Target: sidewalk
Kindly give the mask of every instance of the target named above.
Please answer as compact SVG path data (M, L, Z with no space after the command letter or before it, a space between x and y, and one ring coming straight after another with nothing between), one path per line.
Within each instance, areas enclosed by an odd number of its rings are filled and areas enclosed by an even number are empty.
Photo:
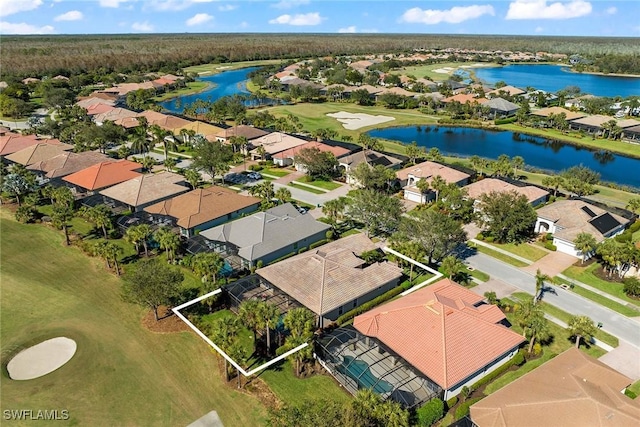
M557 276L567 281L613 301L619 304L626 306L631 307L628 302L617 297L586 284L570 278L562 274L558 274ZM475 239L471 239L469 240L477 245L485 247L513 258L529 265L533 265L533 262L527 259L505 250ZM638 310L638 314L640 317L640 310Z

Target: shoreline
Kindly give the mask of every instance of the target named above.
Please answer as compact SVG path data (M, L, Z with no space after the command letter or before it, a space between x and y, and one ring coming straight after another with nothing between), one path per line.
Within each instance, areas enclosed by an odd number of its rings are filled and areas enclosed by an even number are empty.
M210 82L206 82L207 84L205 87L199 90L178 94L174 94L162 100L156 100L155 102L159 104L162 103L178 98L182 96L187 96L196 94L201 93L210 89L214 88L217 84Z
M565 63L545 62L511 62L506 64L484 65L481 66L476 64L460 68L470 69L485 68L499 68L511 65L517 66L520 65L549 65L563 67L567 67L569 72L577 74L585 74L601 76L606 77L608 76L613 77L636 78L640 78L640 74L611 73L598 72L592 71L575 71L573 65Z

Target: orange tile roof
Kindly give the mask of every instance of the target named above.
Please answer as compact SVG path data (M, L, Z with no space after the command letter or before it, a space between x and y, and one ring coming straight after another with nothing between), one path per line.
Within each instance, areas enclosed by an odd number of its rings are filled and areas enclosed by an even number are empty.
M6 133L0 137L0 155L5 156L16 152L40 143L57 144L62 144L58 139L41 139L34 135L23 135L15 133Z
M245 208L259 204L261 200L255 197L239 195L233 191L223 187L213 186L203 189L197 189L161 202L148 206L144 210L149 213L169 216L177 219L177 225L185 229L189 229Z
M640 425L640 398L632 399L620 392L633 381L599 361L573 347L471 406L470 411L473 422L480 427L537 426L551 426L576 427L581 426L608 427L635 427Z
M522 336L497 323L505 317L495 305L476 306L484 299L476 294L448 279L443 279L431 285L389 303L385 304L355 318L353 325L362 334L376 338L443 388L449 389L487 365L493 362L524 341Z
M474 94L459 94L443 99L442 102L446 103L456 101L462 103L460 104L472 103L476 102L481 104L488 101L486 98L479 98Z
M497 192L499 193L513 191L525 196L530 203L550 194L547 191L534 186L529 186L519 187L496 178L486 178L463 187L468 190L469 197L473 199L479 199L482 194L487 194L493 192Z
M191 123L190 121L177 117L160 113L151 110L147 110L138 114L138 117L143 117L147 118L148 124L151 125L157 125L162 128L168 130L172 131L177 128L180 128L187 125Z
M307 148L316 148L321 151L325 151L330 152L337 158L345 155L351 152L351 151L343 147L337 146L333 146L316 141L310 141L306 143L289 149L276 154L273 157L281 159L290 158L294 158L298 154L300 150Z
M141 169L141 165L137 163L122 159L117 161L107 161L99 163L64 177L63 180L88 190L97 190L111 186L137 177L142 174L135 171Z
M93 115L110 112L111 111L117 108L113 106L108 104L100 103L96 103L86 107L87 113L87 115Z

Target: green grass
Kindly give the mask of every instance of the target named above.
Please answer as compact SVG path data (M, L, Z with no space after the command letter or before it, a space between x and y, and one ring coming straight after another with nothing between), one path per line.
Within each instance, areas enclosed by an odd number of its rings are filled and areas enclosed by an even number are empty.
M632 317L636 317L640 315L640 311L628 306L620 304L606 297L591 291L581 286L568 283L560 278L556 278L556 282L565 283L574 286L570 289L572 291L603 306L604 306L625 316Z
M509 243L499 244L501 243L490 243L499 248L507 251L531 261L536 261L542 258L549 253L533 245L526 243L519 244Z
M231 63L221 63L205 64L184 68L184 71L188 73L211 74L216 74L221 72L243 68L273 64L278 64L282 62L279 60L262 60L258 61L247 61Z
M494 250L480 245L476 245L477 251L485 254L507 263L512 265L516 267L524 267L529 265L525 263L510 256L506 255Z
M296 188L316 194L324 194L327 192L322 190L311 187L309 187L295 183L296 182L292 182L287 185Z
M399 71L394 71L391 73L395 74L412 75L418 78L425 77L434 81L443 81L450 78L450 74L462 65L469 65L468 63L452 62L448 62L444 63L439 63L404 67ZM450 73L437 73L433 70L445 68L445 67L454 68ZM490 66L494 64L486 64Z
M636 306L640 306L640 301L628 297L624 292L622 283L610 282L597 277L594 273L594 271L601 267L599 263L593 263L587 266L575 265L570 267L563 272L564 275L571 278L584 283L609 294L626 301ZM635 314L640 316L640 311Z
M490 280L490 275L482 271L476 269L470 270L467 269L470 275L475 278L483 282L486 282Z
M538 303L546 313L566 323L568 323L572 315L548 303L543 300ZM619 343L618 338L600 329L598 329L595 335L595 338L614 347L618 347ZM511 295L521 300L534 298L532 295L524 292L515 292Z
M287 169L271 168L264 168L259 172L263 174L267 174L275 176L279 178L282 177L289 175L292 171L286 170Z
M331 191L341 187L341 185L332 181L319 180L309 181L310 182L305 181L305 177L299 179L294 181L295 182L301 183L317 187L321 189L327 190Z
M584 146L595 149L605 149L615 153L619 153L633 157L640 158L640 151L637 145L616 140L610 140L599 138L594 139L590 136L581 136L576 132L571 132L567 134L554 129L542 129L527 127L514 123L510 124L498 125L500 129L523 133L560 141L580 146Z
M200 317L201 330L206 333L208 327L218 320L226 318L236 318L237 316L229 310L220 310L213 313L205 315ZM251 355L253 353L254 347L253 333L245 327L240 327L237 335L239 344L243 347L247 355Z
M0 213L1 237L0 267L2 275L0 309L1 354L3 367L18 350L50 338L62 335L74 339L78 345L77 353L67 365L40 379L16 382L9 379L4 368L0 377L1 409L34 408L63 408L69 411L72 425L186 425L215 408L226 426L262 425L266 410L257 399L228 387L221 381L217 361L205 343L192 332L161 334L149 332L139 323L147 311L137 306L125 303L120 298L120 280L105 271L102 261L86 257L76 247L64 248L62 234L45 226L36 224L24 225L13 221L10 213L3 209Z
M357 234L361 233L361 231L357 229L353 228L355 229L351 229L347 231L346 231L340 235L341 239L343 237L346 237L350 235Z
M636 382L627 387L627 391L629 391L638 396L640 395L640 381L636 381Z
M350 399L350 395L343 389L339 386L333 378L327 375L315 375L308 378L301 379L296 377L293 366L289 360L277 366L266 370L258 376L265 381L280 400L290 405L298 405L306 401L321 397L325 399L334 400L338 402L344 402Z
M154 97L153 100L157 102L161 102L170 99L175 98L180 96L193 94L204 91L210 86L209 83L202 81L195 81L187 83L185 88L183 88L166 92L161 95Z
M434 116L428 116L416 110L392 110L377 106L361 106L351 103L326 102L318 104L304 103L271 107L265 109L277 117L284 117L291 113L298 118L304 129L309 132L323 128L334 130L340 135L347 135L352 137L353 141L357 141L359 135L370 130L398 126L403 126L435 124L438 119ZM366 127L356 130L347 130L337 119L327 116L328 113L335 113L340 111L392 117L396 119L384 123ZM382 141L386 149L388 144L397 153L404 153L404 145L400 143L387 144Z
M487 385L484 391L485 395L489 395L528 373L552 358L555 355L549 352L545 352L541 358L527 362L517 370L508 372L498 378L491 383Z

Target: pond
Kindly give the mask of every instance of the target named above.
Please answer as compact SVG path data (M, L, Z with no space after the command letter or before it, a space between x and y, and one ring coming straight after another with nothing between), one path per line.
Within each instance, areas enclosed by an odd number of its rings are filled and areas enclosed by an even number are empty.
M510 157L519 156L523 157L527 165L544 170L556 172L581 164L600 173L603 181L640 188L640 160L607 152L600 152L545 139L507 131L492 131L480 129L459 127L425 126L419 127L413 126L382 129L369 132L369 136L408 143L415 141L420 145L428 148L437 147L443 154L464 157L476 155L494 160L503 153ZM602 141L603 147L606 147L606 141ZM640 155L640 145L637 151Z
M260 67L250 67L235 70L231 70L208 76L198 77L196 81L203 81L209 83L210 87L204 91L194 94L180 96L160 103L161 106L166 110L173 113L182 113L185 107L199 99L206 101L214 101L225 96L231 96L237 94L249 94L246 85L248 78L248 74Z
M556 92L569 86L578 86L583 92L598 96L615 97L640 96L640 77L629 77L589 74L572 72L568 66L548 65L530 65L520 64L497 67L488 67L474 68L473 71L478 79L490 84L494 84L499 81L503 81L510 85L524 89L529 86L551 92Z

